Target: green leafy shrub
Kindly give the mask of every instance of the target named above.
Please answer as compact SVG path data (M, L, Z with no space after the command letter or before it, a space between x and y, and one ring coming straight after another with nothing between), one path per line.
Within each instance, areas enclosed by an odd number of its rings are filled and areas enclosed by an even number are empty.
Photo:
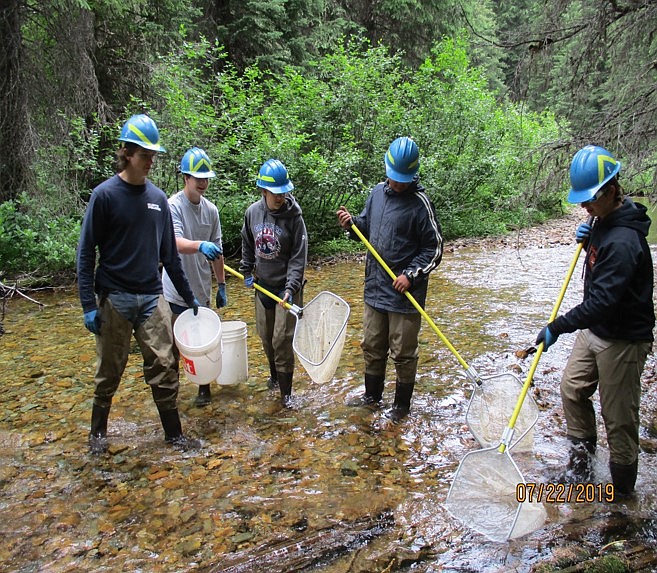
M73 218L61 216L53 218L49 217L33 205L28 209L29 201L23 194L20 202L8 201L0 205L0 266L5 274L15 276L21 273L29 273L34 276L34 280L39 281L47 277L64 273L70 275L75 266L76 249L80 230L80 221Z
M383 157L389 143L400 135L412 135L421 149L421 181L433 199L447 237L497 234L532 223L544 213L561 205L562 189L537 192L544 184L540 161L540 147L557 136L556 124L550 115L527 114L520 106L499 103L480 72L469 64L466 45L458 40L443 40L417 71L405 67L400 56L390 54L385 47L354 41L313 63L306 71L289 68L273 77L254 67L239 75L227 61L222 48L201 40L165 57L154 78L153 92L161 94L160 117L172 161L177 161L188 146L199 145L209 152L218 175L208 194L221 208L225 243L237 251L244 207L258 195L254 185L258 167L267 159L274 156L285 162L295 186L295 195L303 209L309 233L311 253L323 251L322 244L340 237L334 211L343 204L356 214L362 209L369 189L385 177Z
M557 138L557 124L549 114L532 114L511 103L499 102L479 70L469 64L466 44L457 39L442 40L419 68L411 69L383 46L372 47L365 41L353 40L303 69L289 68L272 75L254 66L239 72L229 61L223 48L202 38L196 41L183 40L179 49L159 57L148 80L150 100L134 98L114 124L71 117L68 142L45 144L37 161L38 188L33 197L3 207L2 243L5 272L38 270L44 272L67 266L73 270L75 240L83 208L92 188L110 175L121 122L134 113L148 112L156 121L167 153L159 155L150 176L170 196L183 186L177 171L180 159L188 148L197 145L207 150L217 174L206 195L220 208L225 254L239 257L244 210L260 196L255 184L259 165L274 156L286 164L307 224L311 255L348 249L334 213L341 204L357 215L363 207L370 188L385 178L384 153L393 138L410 134L419 144L421 155L420 179L434 203L446 238L502 233L531 223L561 209L564 187L551 181L542 162L544 145Z

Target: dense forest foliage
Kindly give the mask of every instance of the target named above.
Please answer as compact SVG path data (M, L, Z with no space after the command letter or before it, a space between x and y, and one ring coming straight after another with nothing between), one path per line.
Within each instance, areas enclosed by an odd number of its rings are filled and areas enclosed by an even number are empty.
M623 183L627 193L655 193L657 81L657 3L646 0L559 0L547 3L534 0L256 0L184 3L177 0L4 0L0 7L0 278L48 281L72 273L81 217L92 188L113 173L113 160L121 124L133 113L147 112L157 121L167 153L159 157L151 179L170 195L182 186L176 168L185 149L196 144L208 151L218 175L207 195L220 209L227 255L236 254L244 208L256 198L255 177L260 163L275 156L287 165L309 228L311 253L322 254L348 248L333 216L340 203L356 212L362 207L369 188L384 177L383 155L389 143L399 135L411 135L421 147L421 180L434 201L447 238L504 232L562 212L571 156L584 143L606 146L623 161Z

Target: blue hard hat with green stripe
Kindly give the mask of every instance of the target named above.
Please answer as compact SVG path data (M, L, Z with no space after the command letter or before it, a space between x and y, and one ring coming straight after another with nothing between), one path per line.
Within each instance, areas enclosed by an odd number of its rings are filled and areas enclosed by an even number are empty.
M605 184L618 174L621 168L621 163L607 149L593 145L586 145L575 154L571 163L570 172L571 187L567 200L572 203L580 203L590 201Z
M216 176L215 172L213 171L209 157L203 149L197 147L193 147L186 152L181 160L180 169L181 173L190 175L196 178L212 178Z
M391 179L398 182L405 183L411 182L417 173L420 165L419 156L419 149L416 143L410 137L399 137L393 141L385 155L386 175Z
M132 143L149 150L160 152L166 152L165 148L160 145L159 140L159 132L155 123L150 117L145 114L137 114L128 119L123 126L121 132L119 139L120 141Z
M293 190L294 186L288 176L288 171L281 161L277 159L268 159L261 167L259 171L258 178L256 183L258 187L266 189L275 194L280 194L287 193Z

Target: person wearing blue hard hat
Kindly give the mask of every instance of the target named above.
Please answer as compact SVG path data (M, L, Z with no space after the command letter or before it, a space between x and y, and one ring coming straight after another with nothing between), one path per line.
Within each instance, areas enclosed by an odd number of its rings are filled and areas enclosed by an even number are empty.
M256 328L269 364L270 374L267 384L270 389L279 388L282 405L290 408L293 404L291 396L295 358L293 347L293 340L296 321L292 313L286 310L284 303L302 306L304 278L308 249L306 228L301 208L291 193L294 188L286 167L280 160L272 158L264 162L259 170L256 185L261 194L261 199L249 206L245 214L241 235L242 241L242 256L239 269L244 276L244 285L253 288L254 282L282 298L282 303L278 304L260 292L255 292L255 306Z
M209 181L216 175L212 168L210 159L205 151L198 147L191 147L182 157L179 169L184 181L183 190L170 197L169 201L178 251L181 255L182 265L193 291L201 306L210 307L212 291L212 271L217 279L217 288L215 303L217 308L224 308L227 304L221 226L218 208L204 196L209 186ZM174 322L181 313L188 308L183 298L177 291L166 270L163 271L163 286L165 299L169 302ZM199 385L195 405L201 407L211 403L211 391L210 384ZM177 359L179 354L175 346Z
M600 146L586 145L575 154L571 162L569 202L580 204L594 223L582 223L576 230L576 240L583 243L586 250L583 301L565 314L558 317L540 330L536 343L543 343L546 350L563 334L579 331L561 380L561 394L571 449L568 470L559 478L563 481L590 481L594 480L592 458L597 448L597 426L592 397L597 388L609 449L609 467L616 494L629 495L634 491L638 470L639 440L639 409L641 390L641 374L652 346L655 317L653 301L653 263L646 237L651 223L646 207L624 196L618 177L622 164L610 152Z
M410 137L399 137L391 143L384 157L387 179L373 187L360 216L353 216L343 205L337 210L338 223L348 231L353 224L359 229L398 277L393 281L371 254L367 254L365 275L362 347L365 361L364 385L365 392L355 405L377 405L382 401L388 355L394 363L396 374L394 405L386 414L393 422L400 422L409 412L417 372L419 336L421 316L404 293L409 291L420 305L424 306L428 287L429 275L441 262L443 250L442 232L434 207L419 180L420 155L418 145ZM351 231L350 236L357 241L357 235Z
M149 385L165 433L165 441L181 449L197 448L200 443L183 435L177 404L179 383L178 366L174 358L174 343L169 306L162 295L162 284L159 267L161 263L186 304L198 313L198 303L183 270L176 246L171 215L166 194L148 179L156 155L165 151L160 143L158 127L145 113L133 116L125 122L120 134L121 145L117 153L118 173L93 189L83 220L77 254L78 287L86 328L95 335L97 356L89 445L92 455L108 452L107 426L112 400L119 386L129 355L132 336L137 340L143 357L144 381Z

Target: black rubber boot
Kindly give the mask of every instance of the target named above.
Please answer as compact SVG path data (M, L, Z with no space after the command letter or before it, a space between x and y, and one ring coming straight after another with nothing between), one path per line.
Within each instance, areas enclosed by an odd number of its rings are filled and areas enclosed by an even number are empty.
M379 405L382 399L385 381L385 376L373 375L366 373L364 377L365 387L365 393L348 404L351 406L359 407L366 406L375 406Z
M386 417L395 423L397 423L407 416L410 410L410 405L415 383L401 383L396 381L395 396L393 406L386 414Z
M597 438L578 438L571 436L567 436L570 443L569 459L566 470L556 478L559 483L587 483L592 481L593 477L593 459L596 449Z
M201 444L199 440L188 438L183 435L178 409L171 409L173 410L159 411L161 421L165 434L165 439L166 443L171 444L176 448L185 451L201 448Z
M107 426L110 407L105 408L94 404L92 408L91 424L89 436L89 445L90 453L94 455L99 455L107 452L109 445L107 438Z
M210 387L210 383L205 385L199 385L198 389L198 393L194 401L194 405L198 407L202 407L208 405L212 402L211 392Z
M614 491L617 496L625 497L633 495L637 477L638 469L638 459L632 464L626 465L618 464L610 461L609 466L614 487Z
M269 365L270 371L270 376L267 380L267 388L271 390L279 387L278 374L274 363L270 361Z
M291 397L292 387L293 373L287 373L277 372L277 378L279 386L281 398L281 402L284 407L288 408L292 408L292 401Z

